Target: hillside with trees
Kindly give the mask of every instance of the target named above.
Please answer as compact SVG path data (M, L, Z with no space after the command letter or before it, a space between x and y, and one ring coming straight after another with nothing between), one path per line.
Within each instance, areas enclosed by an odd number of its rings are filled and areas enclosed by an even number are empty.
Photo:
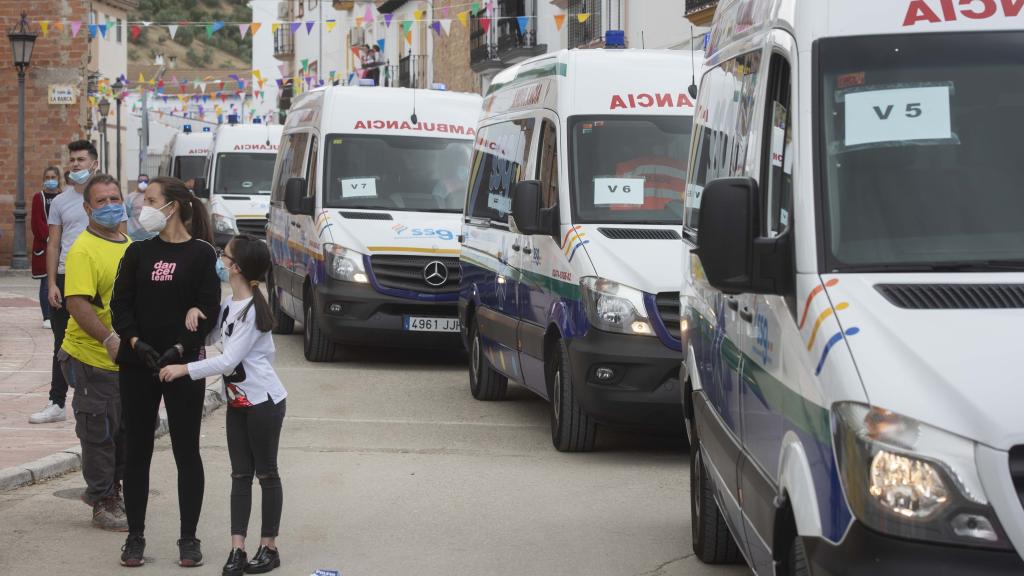
M247 5L235 3L225 0L139 0L139 7L129 18L134 21L148 21L162 24L143 28L138 38L129 44L129 63L144 66L152 63L158 53L166 57L176 57L180 66L199 69L248 69L251 65L252 44L250 34L242 38L235 23L251 22L253 12ZM176 22L209 22L222 21L229 24L208 38L205 27L181 25L173 40L164 24Z

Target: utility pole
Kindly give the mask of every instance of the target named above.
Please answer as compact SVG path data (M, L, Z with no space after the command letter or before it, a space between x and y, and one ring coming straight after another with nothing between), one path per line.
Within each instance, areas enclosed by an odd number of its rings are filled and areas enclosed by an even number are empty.
M141 95L141 116L142 132L140 140L139 173L144 172L144 164L148 154L148 149L150 138L150 133L148 109L148 91L143 87ZM162 54L158 56L157 61L160 67L156 75L153 80L157 84L162 78L169 66L173 68L177 58L172 56L170 64L164 64Z

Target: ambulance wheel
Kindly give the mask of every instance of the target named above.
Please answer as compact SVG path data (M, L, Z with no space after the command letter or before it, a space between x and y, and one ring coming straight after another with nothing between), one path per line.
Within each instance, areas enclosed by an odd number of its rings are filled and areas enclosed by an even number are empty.
M805 546L802 539L797 535L790 547L787 570L785 573L791 576L809 576L810 572L809 563L807 559Z
M335 344L328 339L319 326L314 313L312 303L304 302L304 354L306 359L313 362L328 362L333 360L335 351Z
M294 332L295 320L286 314L280 307L280 303L277 296L276 287L273 280L273 274L269 274L267 280L267 288L269 304L271 309L274 320L274 328L271 333L278 334L291 334Z
M470 324L470 361L469 372L471 393L474 398L481 401L497 401L504 400L506 395L508 382L506 377L493 369L490 365L483 350L483 346L475 318Z
M552 348L547 364L547 370L551 395L551 432L553 445L558 450L564 452L587 452L593 450L596 433L596 423L579 403L574 386L568 350L564 340L558 340Z
M690 485L692 546L695 554L702 562L709 564L723 564L740 562L742 558L714 496L714 492L707 473L694 428L690 441Z

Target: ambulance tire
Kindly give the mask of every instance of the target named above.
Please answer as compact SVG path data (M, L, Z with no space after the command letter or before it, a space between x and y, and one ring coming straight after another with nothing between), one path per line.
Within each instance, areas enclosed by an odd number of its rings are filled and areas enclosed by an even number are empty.
M699 448L699 442L695 432L690 440L690 488L692 544L695 555L705 564L730 564L742 561L742 557L723 515L715 499L714 491L703 462L703 455Z
M790 547L789 556L786 574L790 576L810 576L810 569L803 540L797 535L793 540L793 542Z
M335 351L335 344L327 338L319 326L314 313L312 303L307 301L313 296L307 293L307 297L304 301L304 354L306 359L312 362L329 362L334 359Z
M588 452L593 450L596 436L596 423L580 404L576 395L567 346L560 338L555 345L551 347L551 354L548 360L549 387L551 391L551 433L554 447L561 452Z
M274 320L274 327L272 331L273 334L293 334L295 327L295 320L286 314L280 307L280 303L277 297L276 288L273 279L272 272L267 279L267 288L269 303Z
M470 332L470 355L469 370L471 395L476 399L482 401L497 401L504 400L506 395L508 382L507 377L499 373L491 367L484 353L478 326L475 319L471 321Z

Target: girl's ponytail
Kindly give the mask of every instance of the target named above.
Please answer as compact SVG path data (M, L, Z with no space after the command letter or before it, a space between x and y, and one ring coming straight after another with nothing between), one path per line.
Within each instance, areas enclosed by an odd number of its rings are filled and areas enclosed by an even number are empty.
M209 213L206 207L199 198L192 194L190 199L192 215L190 223L189 222L191 237L201 239L213 245L214 239Z
M257 329L263 332L270 332L274 327L274 317L268 302L259 287L261 281L264 281L269 270L271 261L269 250L264 242L245 233L234 238L231 242L232 259L239 269L243 278L252 285L252 305L255 310L255 321Z

